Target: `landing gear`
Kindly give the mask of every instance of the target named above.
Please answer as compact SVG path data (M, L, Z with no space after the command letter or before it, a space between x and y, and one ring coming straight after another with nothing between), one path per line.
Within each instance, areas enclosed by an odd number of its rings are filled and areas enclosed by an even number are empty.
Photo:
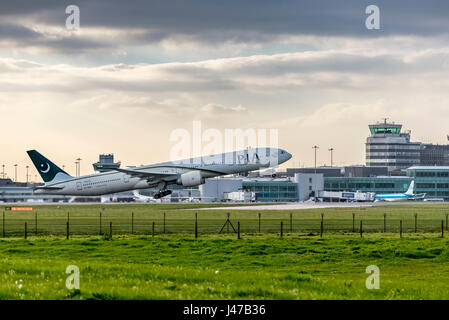
M158 191L155 195L154 193L154 199L159 199L166 196L171 194L173 192L170 190L162 190Z

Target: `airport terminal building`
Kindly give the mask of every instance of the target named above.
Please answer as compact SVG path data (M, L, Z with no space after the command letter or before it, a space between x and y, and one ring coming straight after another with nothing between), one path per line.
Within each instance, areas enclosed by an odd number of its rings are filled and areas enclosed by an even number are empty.
M402 132L402 124L389 123L384 118L384 122L375 124L369 125L370 135L366 140L366 166L371 167L387 167L389 172L400 175L402 170L415 166L449 166L449 145L442 145L426 144L419 142L410 142L411 131Z
M291 177L246 177L216 178L206 179L205 184L199 187L201 197L203 202L218 202L227 201L226 194L233 192L248 192L254 194L254 200L260 202L289 202L306 201L318 191L324 189L324 178L322 174L304 174L298 173Z
M420 152L421 144L418 142L410 142L410 132L402 133L401 131L402 125L399 124L387 123L385 119L384 123L369 125L369 127L371 134L367 139L366 144L366 165L369 167L387 167L390 171L409 168L409 167L420 164Z
M425 193L427 199L443 199L449 202L449 166L414 166L406 169L406 176L388 176L366 177L324 177L324 190L329 191L349 191L374 192L378 194L393 193L405 193L413 179L415 182L415 193Z

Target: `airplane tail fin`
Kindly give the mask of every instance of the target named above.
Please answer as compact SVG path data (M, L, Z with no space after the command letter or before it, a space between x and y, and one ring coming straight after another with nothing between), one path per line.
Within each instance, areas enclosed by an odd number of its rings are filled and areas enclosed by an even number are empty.
M409 195L413 195L414 191L414 185L415 181L413 179L412 182L411 182L409 187L406 193L404 194Z
M29 150L27 152L32 161L45 183L55 181L64 181L70 179L72 177L52 162L46 158L36 150Z
M140 192L139 194L138 190L133 190L133 196L137 198L141 197Z

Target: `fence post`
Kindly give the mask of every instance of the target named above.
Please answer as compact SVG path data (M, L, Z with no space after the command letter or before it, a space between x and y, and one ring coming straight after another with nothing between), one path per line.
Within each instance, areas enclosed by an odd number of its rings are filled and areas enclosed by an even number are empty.
M321 233L321 237L322 237L324 225L324 213L321 213L321 230L320 228Z
M109 231L110 235L110 239L112 239L112 222L110 222L110 233Z
M281 221L280 226L280 236L282 239L283 235L283 221Z
M360 220L360 236L362 239L363 235L363 229L362 220Z
M5 236L5 211L3 211L3 215L2 230L2 234L4 238Z
M400 238L402 238L402 220L400 220Z
M417 213L414 214L415 221L415 225L414 232L417 233Z
M69 240L69 221L67 221L66 232L66 239Z
M152 237L154 237L155 224L153 220L152 225Z
M386 213L384 213L384 233L386 233Z
M67 213L67 220L68 222L70 218L70 214L68 211Z
M131 234L135 233L134 232L134 212L132 212L132 215L131 219L132 217L131 221L132 219L131 224Z
M321 221L320 230L320 237L324 236L323 235L323 220Z
M261 213L258 213L258 231L260 234L261 230Z
M448 214L446 214L446 231L448 231L449 230L448 227Z
M352 230L353 228L352 232L355 233L355 213L352 213L353 221L353 227Z
M166 214L164 211L163 216L163 232L165 235L166 229Z
M290 213L290 233L294 232L293 231L292 222L292 213Z
M99 219L99 235L102 235L102 213L100 210Z
M35 234L37 237L38 232L37 229L37 210L35 213Z
M25 222L24 234L24 238L27 239L27 222Z
M237 227L238 231L237 229L238 233L237 231L238 234L238 239L241 239L240 234L240 223L238 220Z
M198 226L197 213L195 213L195 231L194 229L195 233L195 238L198 238Z
M444 238L444 222L442 219L441 224L441 237Z

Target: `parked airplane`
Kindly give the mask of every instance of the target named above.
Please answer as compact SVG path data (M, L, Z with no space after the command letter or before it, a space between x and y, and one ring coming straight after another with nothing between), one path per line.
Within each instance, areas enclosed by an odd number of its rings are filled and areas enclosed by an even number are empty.
M391 194L376 194L375 199L375 201L394 201L413 200L419 200L424 199L424 198L426 194L425 193L419 194L414 194L414 185L415 181L413 180L410 184L409 188L408 189L405 193Z
M267 168L281 164L289 160L293 156L285 150L274 148L258 148L215 155L162 163L151 165L122 169L118 168L111 171L78 177L71 176L35 150L26 151L46 184L36 187L34 193L39 194L47 194L93 196L154 187L160 190L153 196L156 200L172 193L167 187L171 185L181 185L185 187L197 186L204 183L206 178L251 171Z
M133 193L133 197L134 201L139 202L148 202L146 203L153 202L157 202L158 200L153 197L143 195L138 192L138 190L134 190Z
M147 196L140 194L138 190L134 190L133 193L133 197L134 201L139 202L156 203L160 203L162 199L156 199L153 197ZM192 197L193 196L185 197L179 196L173 197L175 196L171 195L169 200L176 199L179 201L192 202L199 202L203 197ZM203 198L211 198L209 197L205 197Z

